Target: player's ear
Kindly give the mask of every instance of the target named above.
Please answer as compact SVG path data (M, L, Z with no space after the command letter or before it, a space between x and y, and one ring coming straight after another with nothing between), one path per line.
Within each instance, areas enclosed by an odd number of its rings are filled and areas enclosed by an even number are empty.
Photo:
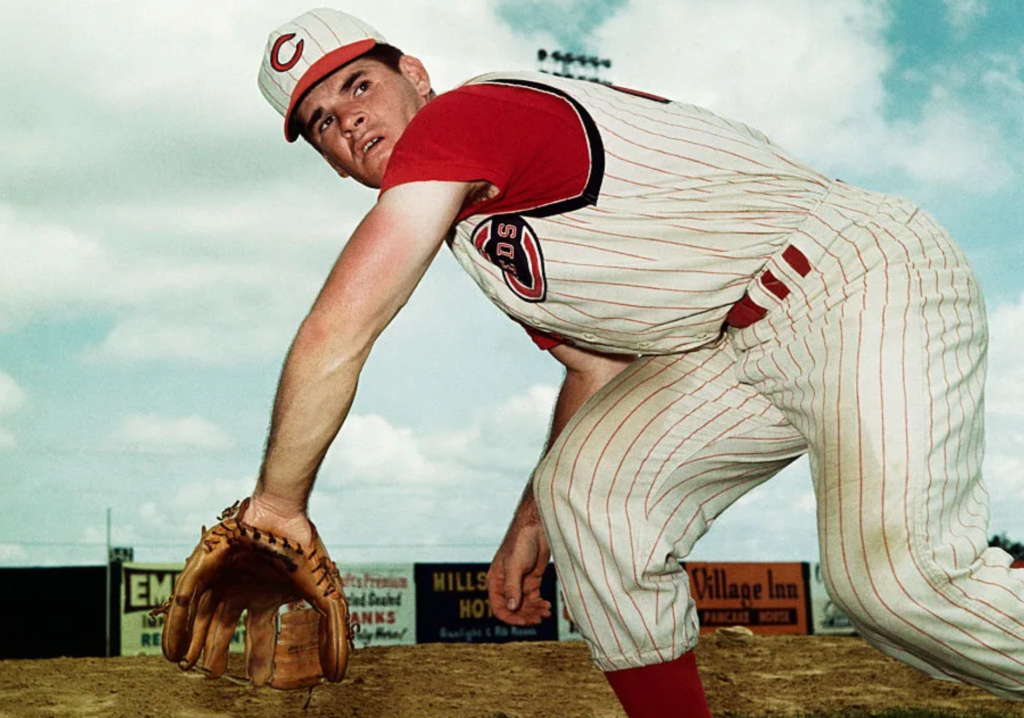
M421 61L416 58L409 55L402 55L399 60L399 67L402 73L416 88L421 97L426 98L431 94L431 85L429 75L425 67Z

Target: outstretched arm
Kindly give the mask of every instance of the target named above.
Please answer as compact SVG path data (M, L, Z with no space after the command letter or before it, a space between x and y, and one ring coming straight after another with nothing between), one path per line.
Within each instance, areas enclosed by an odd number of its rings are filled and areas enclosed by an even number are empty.
M277 389L263 464L246 521L306 543L310 531L305 509L320 464L346 417L355 394L359 374L377 337L405 304L437 252L473 185L468 183L420 182L398 186L385 192L357 228L335 264L307 317L302 323L288 353Z
M544 534L534 496L532 478L528 482L506 535L491 565L488 575L489 598L494 614L501 620L512 625L535 625L550 614L551 604L540 597L540 581L550 559L550 549ZM566 373L554 410L545 455L579 407L637 358L629 355L605 355L560 344L549 352L566 367Z

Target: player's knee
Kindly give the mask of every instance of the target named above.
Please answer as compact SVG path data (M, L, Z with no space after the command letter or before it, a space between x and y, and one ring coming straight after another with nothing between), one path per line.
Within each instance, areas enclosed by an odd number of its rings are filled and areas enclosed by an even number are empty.
M546 523L556 521L558 516L563 513L568 497L563 485L552 465L542 462L535 473L533 479L534 494L538 510Z
M869 568L865 566L832 566L822 573L826 589L835 604L840 608L859 631L867 637L878 637L895 644L903 646L917 642L933 621L932 617L941 609L942 594L934 590L935 586L921 580L921 574L912 577L901 568L887 562L883 567Z
M581 477L586 476L581 471L581 463L584 467L586 462L542 462L534 476L534 492L538 509L546 524L556 525L562 522L572 521L573 517L587 512L588 492L589 483L584 483Z

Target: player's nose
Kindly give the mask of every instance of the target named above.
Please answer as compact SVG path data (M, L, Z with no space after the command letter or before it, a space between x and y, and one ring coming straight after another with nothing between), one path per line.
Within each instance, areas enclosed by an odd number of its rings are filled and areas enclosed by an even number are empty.
M366 116L365 112L360 110L346 113L342 118L342 124L343 130L347 133L352 133L359 129L366 121Z

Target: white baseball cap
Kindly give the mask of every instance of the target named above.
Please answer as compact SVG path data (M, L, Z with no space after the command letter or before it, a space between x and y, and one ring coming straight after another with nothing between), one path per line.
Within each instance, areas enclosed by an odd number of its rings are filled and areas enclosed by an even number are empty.
M291 143L299 136L291 122L293 113L306 92L331 73L370 50L377 44L388 42L372 26L349 14L329 8L320 8L305 13L275 30L269 37L258 78L260 90L269 103L284 117L285 138Z

